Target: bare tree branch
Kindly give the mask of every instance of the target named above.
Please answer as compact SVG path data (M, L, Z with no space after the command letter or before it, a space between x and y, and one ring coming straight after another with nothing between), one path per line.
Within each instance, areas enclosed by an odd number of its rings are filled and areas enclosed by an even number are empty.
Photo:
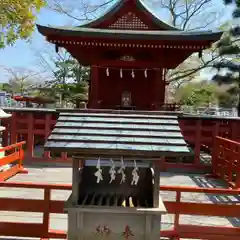
M69 17L79 22L93 20L96 16L96 12L97 14L98 10L102 9L112 3L115 0L108 0L102 3L97 4L93 5L89 2L87 2L83 0L77 2L77 7L75 1L71 2L71 1L66 4L66 2L61 0L48 0L48 7L53 10L59 13L64 14ZM79 14L79 17L75 16ZM76 14L73 13L75 12Z
M183 30L193 30L194 28L198 29L202 29L207 27L212 24L215 19L216 21L216 16L219 12L212 11L212 0L190 0L192 1L184 0L155 0L154 3L156 5L158 4L162 8L166 9L168 12L171 18L171 24ZM199 19L206 14L204 23L203 21L197 21L197 17L199 17ZM195 27L190 28L190 25L192 25ZM201 24L197 24L197 22L201 22Z
M206 68L209 68L214 66L213 64L216 60L220 59L220 56L218 55L214 56L211 59L206 61L202 61L202 63L199 67L195 67L188 69L186 69L182 71L177 71L173 73L169 76L170 78L168 82L170 83L173 82L177 81L181 79L183 79L183 80L188 77Z

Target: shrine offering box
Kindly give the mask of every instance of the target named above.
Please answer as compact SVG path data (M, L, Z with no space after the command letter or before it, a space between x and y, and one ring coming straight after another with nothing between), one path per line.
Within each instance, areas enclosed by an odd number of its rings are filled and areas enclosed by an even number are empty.
M140 240L149 239L159 240L160 234L160 229L161 215L165 212L165 208L159 195L159 171L155 177L154 170L149 163L138 161L124 161L97 160L93 161L89 160L85 162L84 166L80 167L77 159L75 159L75 169L78 173L78 178L74 185L72 194L68 200L65 209L68 213L68 240L89 240L101 238L114 240L117 239L136 239ZM97 183L98 162L100 165L102 179ZM133 182L134 168L137 168L138 182ZM115 166L115 180L111 178L111 171ZM123 173L126 176L123 182ZM120 171L123 166L124 173ZM157 189L157 192L153 191Z

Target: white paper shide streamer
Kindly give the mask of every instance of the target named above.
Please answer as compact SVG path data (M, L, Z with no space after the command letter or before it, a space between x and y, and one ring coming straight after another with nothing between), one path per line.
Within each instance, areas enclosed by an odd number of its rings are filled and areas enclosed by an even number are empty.
M125 171L126 167L124 163L123 158L121 158L121 166L118 171L118 174L121 174L121 180L120 184L124 183L126 180L126 176Z
M135 159L134 161L134 168L132 172L132 178L133 176L132 180L131 185L137 185L140 177L139 176L138 169Z
M106 71L106 75L109 76L109 68L107 68Z
M95 175L97 179L97 183L101 183L99 182L103 180L101 165L100 161L100 157L99 156L98 161L96 166L97 170L94 175Z
M120 69L120 78L123 78L123 71L124 70Z
M131 73L133 79L134 77L135 79L135 74L133 69Z
M110 182L108 183L112 183L116 178L116 167L114 162L111 158L110 162L111 160L112 165L109 171L110 177Z
M147 78L148 74L147 73L147 69L145 69L144 74L145 78Z

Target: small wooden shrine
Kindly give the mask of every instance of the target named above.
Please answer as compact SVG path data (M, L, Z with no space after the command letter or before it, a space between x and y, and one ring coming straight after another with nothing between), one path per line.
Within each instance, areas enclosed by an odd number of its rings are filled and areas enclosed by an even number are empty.
M45 36L47 40L56 45L56 51L60 47L65 48L74 57L78 60L80 64L91 66L91 78L89 92L89 99L88 108L129 109L146 110L159 109L159 106L164 104L165 96L165 76L168 69L174 69L195 51L200 53L203 49L207 48L221 37L222 32L202 31L203 32L182 31L165 23L148 10L140 0L120 0L105 14L96 20L78 27L50 27L37 25L39 32Z
M67 110L61 111L56 125L45 145L46 151L59 152L67 152L73 155L73 172L72 193L66 204L65 208L68 213L68 240L89 240L97 238L113 240L118 239L159 240L160 236L159 228L162 214L166 211L159 192L160 171L158 165L164 156L180 156L189 155L190 151L180 131L177 116L143 113L106 110L91 111L83 110L77 112Z

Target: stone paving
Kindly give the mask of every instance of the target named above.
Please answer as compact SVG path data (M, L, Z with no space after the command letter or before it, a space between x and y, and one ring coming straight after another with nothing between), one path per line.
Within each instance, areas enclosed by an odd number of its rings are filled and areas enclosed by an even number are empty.
M60 184L71 183L71 168L68 166L49 167L42 165L30 165L26 167L29 171L29 174L19 174L7 181L21 182L50 183ZM161 185L182 186L217 187L226 187L223 182L217 180L207 179L203 176L205 175L197 174L173 173L166 172L161 173L160 182ZM180 224L191 224L211 226L231 226L240 227L240 219L234 218L207 217L199 216L193 217L185 215L180 218ZM240 206L240 196L233 197L227 196L214 196L198 193L186 193L182 195L182 201L218 203L221 202L227 203L234 202ZM23 222L29 222L42 223L42 215L38 213L7 212L2 211L0 214L0 221ZM0 188L0 196L3 197L23 198L30 199L43 199L43 191L31 189ZM50 227L53 229L67 230L66 214L52 214L51 217ZM65 191L57 190L52 192L52 199L65 200L69 197L70 191ZM173 215L165 215L163 218L162 229L172 229ZM173 200L175 197L175 192L159 192L164 200ZM20 238L20 240L25 240L28 238ZM0 239L9 239L5 237L1 238ZM11 238L14 240L18 238Z

